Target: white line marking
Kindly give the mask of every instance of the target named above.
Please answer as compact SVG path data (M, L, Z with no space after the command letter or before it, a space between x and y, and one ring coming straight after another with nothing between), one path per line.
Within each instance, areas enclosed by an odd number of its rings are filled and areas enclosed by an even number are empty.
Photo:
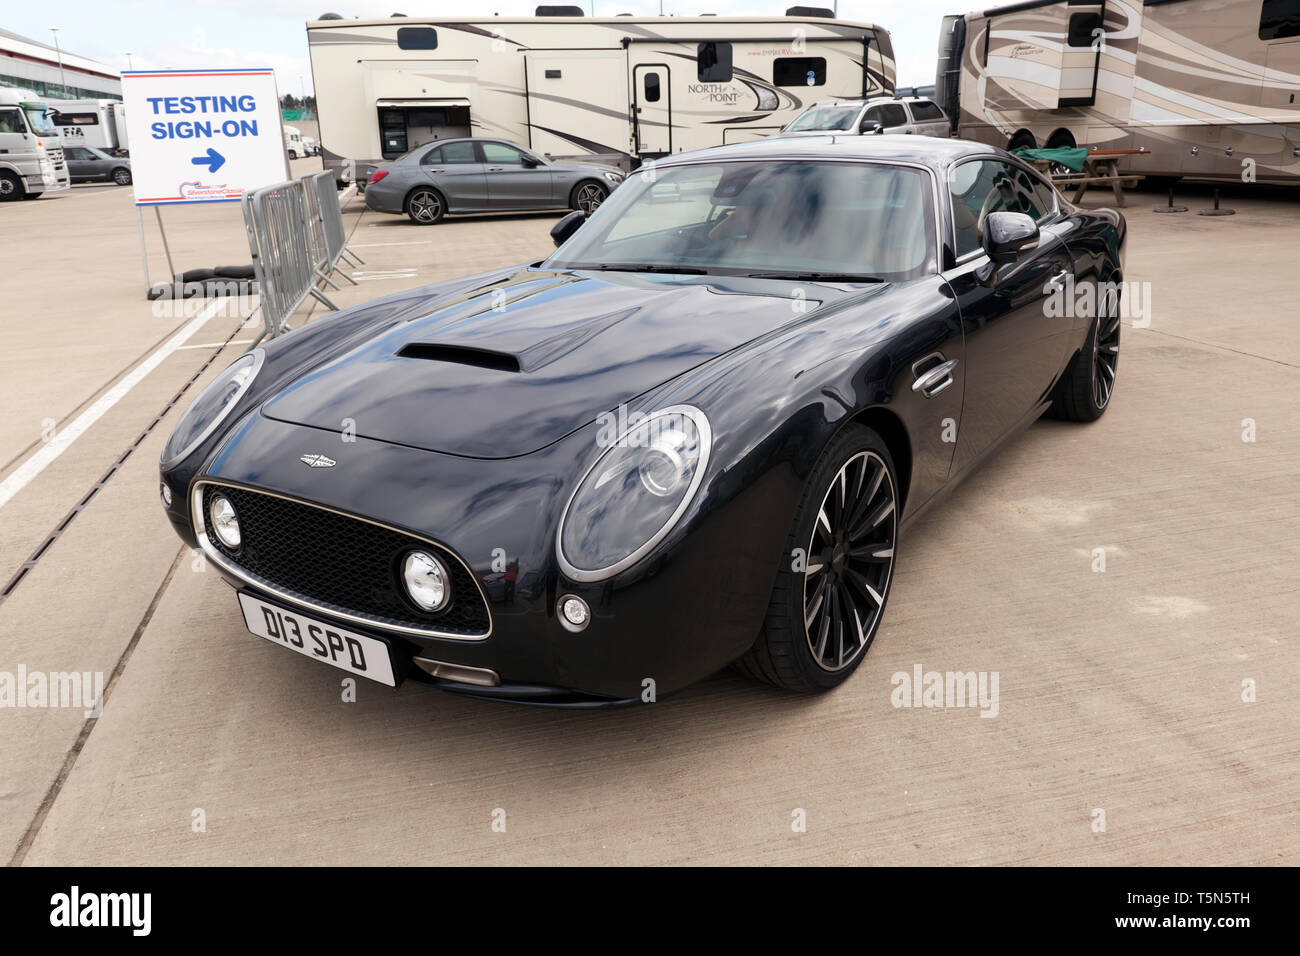
M39 449L0 484L0 509L64 452L70 445L115 405L155 368L174 352L218 311L225 304L225 300L217 300L193 319L138 365L120 381L66 426L55 433L55 437Z

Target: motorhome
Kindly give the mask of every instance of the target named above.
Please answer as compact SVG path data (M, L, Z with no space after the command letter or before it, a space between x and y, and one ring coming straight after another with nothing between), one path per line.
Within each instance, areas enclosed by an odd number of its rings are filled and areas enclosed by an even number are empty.
M117 154L125 154L129 148L123 105L121 101L110 99L56 100L50 103L56 110L52 118L63 147L90 147Z
M341 180L365 176L367 168L437 139L485 135L511 141L551 157L592 159L630 168L645 160L687 150L762 138L778 132L814 100L862 98L894 92L895 67L889 33L880 26L834 19L830 10L796 7L785 17L638 17L586 18L578 7L539 8L533 18L433 19L410 17L362 20L323 19L306 24L324 163Z
M1000 146L1085 146L1093 148L1145 150L1122 163L1121 171L1169 181L1179 178L1295 183L1300 172L1300 0L1105 0L1101 2L1033 0L943 19L935 95L961 137Z
M52 108L27 91L10 88L0 88L0 201L35 198L45 193L59 192L70 188L69 173L56 130L51 120Z

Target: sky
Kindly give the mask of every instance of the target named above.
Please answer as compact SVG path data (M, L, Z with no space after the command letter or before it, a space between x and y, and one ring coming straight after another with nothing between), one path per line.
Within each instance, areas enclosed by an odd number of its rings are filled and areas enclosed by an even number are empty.
M281 94L312 92L304 23L329 10L347 17L386 16L394 12L433 17L531 16L538 0L305 0L171 0L167 2L128 0L47 0L41 3L22 3L12 0L3 19L4 28L50 45L50 27L59 27L58 40L64 50L101 61L117 71L132 65L135 69L265 67L275 68ZM968 12L969 0L908 0L893 3L864 0L844 0L839 5L839 18L880 24L890 31L898 66L899 86L933 84L940 21L943 14ZM686 0L663 0L665 14L781 15L795 0ZM594 0L596 16L659 14L659 0ZM831 5L831 0L802 0L803 5ZM593 0L583 0L580 5L591 15Z

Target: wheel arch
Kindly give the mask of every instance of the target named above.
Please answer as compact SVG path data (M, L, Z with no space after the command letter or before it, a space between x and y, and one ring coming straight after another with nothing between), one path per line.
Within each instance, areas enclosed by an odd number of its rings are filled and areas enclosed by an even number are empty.
M884 406L873 406L857 411L844 424L862 424L874 430L884 441L894 462L899 484L899 497L900 511L905 507L911 482L913 459L912 445L903 421L895 412Z

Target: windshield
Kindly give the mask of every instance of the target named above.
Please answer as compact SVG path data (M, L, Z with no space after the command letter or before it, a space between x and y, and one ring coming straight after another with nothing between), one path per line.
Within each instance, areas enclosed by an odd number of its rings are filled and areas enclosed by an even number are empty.
M833 130L840 131L850 129L862 106L856 104L841 105L815 106L805 111L786 127L785 132L820 130Z
M57 136L57 131L52 121L51 111L43 105L23 104L23 108L34 133L45 136Z
M678 272L779 277L906 279L931 271L934 240L927 174L919 169L883 163L764 160L644 168L619 187L545 264L548 268Z

